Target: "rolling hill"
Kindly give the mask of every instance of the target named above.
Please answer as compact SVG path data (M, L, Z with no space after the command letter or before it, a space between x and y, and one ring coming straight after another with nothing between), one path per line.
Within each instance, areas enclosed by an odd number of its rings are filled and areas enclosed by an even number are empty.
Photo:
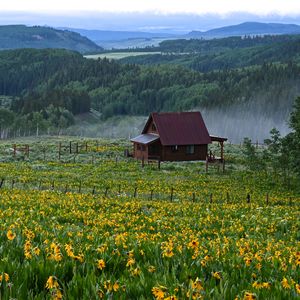
M81 53L88 53L99 52L104 49L102 48L87 38L77 33L65 30L59 30L48 27L44 27L38 26L29 27L24 25L6 25L4 26L0 26L0 50L10 49L27 48L34 48L38 49L47 48L61 48L80 52Z
M245 22L240 24L236 25L227 26L209 30L204 32L198 31L193 31L186 35L186 38L218 38L234 36L257 35L270 35L293 34L300 34L300 26L293 24L270 23L250 22Z

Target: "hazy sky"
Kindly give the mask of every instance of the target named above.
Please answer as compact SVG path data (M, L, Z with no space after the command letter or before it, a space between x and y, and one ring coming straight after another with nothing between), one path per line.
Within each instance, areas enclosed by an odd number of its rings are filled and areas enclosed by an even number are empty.
M300 14L300 0L108 0L87 0L83 1L73 0L53 0L49 1L37 0L11 0L7 1L1 0L0 5L0 12L11 11L35 12L71 14L89 11L96 12L144 12L167 13L192 13L197 14L210 13L225 14L233 12L244 12L264 15L268 14L291 15Z
M291 23L300 24L300 0L79 0L0 0L0 25L16 24L35 25L92 29L115 30L149 31L156 32L181 33L188 32L192 30L205 30L249 21Z

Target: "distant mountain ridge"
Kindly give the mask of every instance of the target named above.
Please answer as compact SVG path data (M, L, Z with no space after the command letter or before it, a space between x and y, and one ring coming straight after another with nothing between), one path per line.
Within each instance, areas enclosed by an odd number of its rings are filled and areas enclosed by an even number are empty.
M74 28L63 27L58 29L68 30L74 32L76 32L84 36L85 36L91 40L96 42L103 41L109 41L122 40L148 38L150 39L155 38L170 38L175 36L174 34L162 33L143 32L141 31L121 31L99 30L93 30Z
M66 30L78 33L86 37L102 47L108 49L121 49L138 47L138 48L158 46L159 43L165 40L188 39L202 39L223 38L237 36L253 36L293 34L300 34L300 26L295 24L270 23L252 22L245 22L240 24L211 29L206 31L192 31L186 34L179 35L159 32L126 31L94 30L78 28L73 28L63 27L58 29Z
M61 48L80 52L81 53L89 53L102 51L103 49L92 41L85 37L77 33L65 30L61 30L55 29L49 27L37 26L30 27L23 25L5 25L0 27L0 50L24 48L35 48L39 49L46 48Z
M187 38L218 38L235 36L254 35L270 35L293 34L300 34L300 26L295 24L270 23L250 22L244 22L244 23L212 29L204 32L198 31L193 31L184 36Z

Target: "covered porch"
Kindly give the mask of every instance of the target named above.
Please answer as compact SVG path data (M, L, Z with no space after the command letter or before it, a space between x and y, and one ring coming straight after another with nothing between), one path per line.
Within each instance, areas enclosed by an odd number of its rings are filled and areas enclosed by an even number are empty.
M142 134L130 140L133 142L133 157L137 159L144 160L156 159L159 160L161 156L161 145L159 136L157 134L147 133L146 134Z
M210 136L212 143L215 142L219 143L220 149L220 156L216 156L215 154L210 151L207 153L206 164L206 171L208 171L208 168L209 164L218 164L218 170L221 163L223 171L224 173L225 169L225 165L224 150L224 142L228 140L227 138L216 136L212 136L212 135Z
M211 150L208 154L208 160L212 161L216 160L220 160L218 161L223 162L224 160L224 142L228 140L227 138L216 136L211 135L210 137L212 142L218 142L220 147L220 156L218 157L211 153Z

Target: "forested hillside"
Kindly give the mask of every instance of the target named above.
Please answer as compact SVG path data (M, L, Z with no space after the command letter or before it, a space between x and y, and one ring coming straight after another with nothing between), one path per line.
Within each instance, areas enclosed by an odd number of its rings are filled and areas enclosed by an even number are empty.
M0 52L0 98L2 108L0 112L4 117L0 117L1 129L10 128L10 131L37 130L41 131L51 128L65 128L74 122L73 116L87 112L92 108L99 112L103 120L116 115L146 115L152 111L168 111L185 110L197 108L203 110L217 109L224 112L233 106L244 105L252 105L250 110L263 112L265 118L271 118L277 121L286 120L295 97L299 93L300 73L300 67L296 64L291 62L284 64L273 63L252 67L201 73L179 66L173 66L165 65L148 67L135 65L122 64L105 59L101 60L88 60L78 53L62 50L45 50L24 49ZM8 109L11 116L7 121Z
M22 25L9 25L5 26L0 26L0 50L7 49L30 48L62 48L77 51L83 53L99 52L103 49L87 38L77 33L65 30L59 30L48 27L36 26L30 27Z
M152 64L177 64L185 66L201 72L206 72L214 70L220 70L244 67L255 65L260 65L264 63L277 62L288 63L289 61L300 62L300 35L282 35L280 36L235 37L209 40L189 39L191 40L171 40L161 42L159 47L153 49L153 51L161 51L163 54L145 55L125 58L121 60L123 63Z

